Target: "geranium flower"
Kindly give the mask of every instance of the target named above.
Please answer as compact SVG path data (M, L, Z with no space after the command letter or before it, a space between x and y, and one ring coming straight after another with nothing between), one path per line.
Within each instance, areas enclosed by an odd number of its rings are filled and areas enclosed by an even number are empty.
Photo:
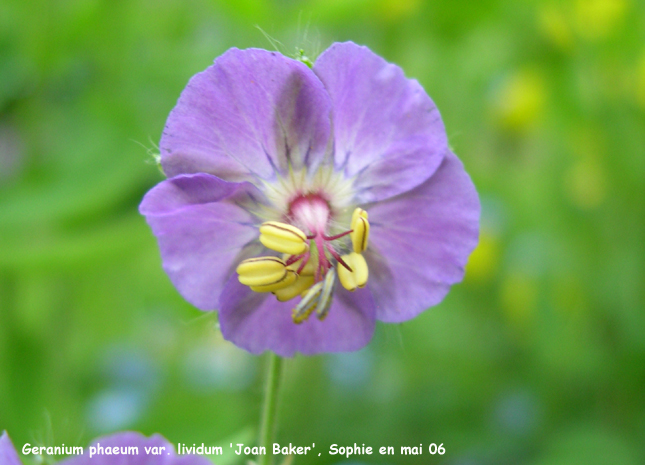
M230 50L189 81L168 119L161 140L161 164L168 178L147 193L140 207L159 242L164 269L185 299L202 310L218 310L222 336L254 354L269 350L283 356L357 350L370 341L376 321L397 322L407 321L443 299L450 286L463 278L466 259L477 243L480 205L476 191L458 158L449 150L444 127L437 108L416 80L406 79L401 69L362 47L352 43L336 43L320 55L311 68L297 60L264 49Z
M62 465L213 465L210 461L204 457L195 455L177 455L173 445L160 435L154 435L148 438L137 432L120 432L112 435L99 438L94 441L91 446L84 449L82 455L68 457L57 464ZM6 431L0 437L0 465L21 465L21 461ZM90 458L90 447L94 447L94 455ZM136 455L133 449L124 448L137 447ZM118 448L118 454L114 453L114 447ZM72 447L65 447L66 451ZM150 452L145 452L147 447Z
M15 449L6 431L4 431L0 437L0 465L21 465L21 462Z

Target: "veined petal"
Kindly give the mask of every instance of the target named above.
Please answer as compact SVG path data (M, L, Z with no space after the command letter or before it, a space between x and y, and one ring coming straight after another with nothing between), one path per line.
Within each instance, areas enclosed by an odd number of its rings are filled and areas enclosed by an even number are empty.
M330 133L330 100L321 82L306 65L277 53L256 49L230 49L211 66L191 79L168 118L160 144L162 166L167 176L200 172L213 174L227 181L253 181L274 179L276 172L286 174L290 165L297 171L304 166L313 167L318 165L324 156Z
M334 44L317 59L313 69L323 82L333 102L333 119L335 152L334 159L337 169L343 170L347 177L356 178L354 182L358 203L378 201L403 193L419 185L431 176L440 164L447 149L445 129L436 106L417 81L406 78L400 67L388 63L365 47L348 42Z
M4 431L0 437L0 464L5 465L21 465L21 462L13 445L6 431Z
M370 293L365 289L360 289L353 293L337 287L328 315L322 322L315 317L298 325L293 323L291 311L298 301L279 302L271 295L255 293L241 283L234 277L229 280L220 300L219 323L224 338L252 353L257 354L270 350L281 356L289 357L298 352L308 355L324 352L337 352L358 350L367 344L373 335L375 324L374 304Z
M202 310L215 310L224 285L239 263L243 247L257 239L257 226L259 222L251 212L262 209L263 195L251 183L229 183L209 174L180 175L162 182L146 194L140 206L140 211L145 217L158 241L164 268L174 285L185 299Z
M451 285L462 280L467 259L478 242L480 205L476 190L461 161L449 151L438 170L423 184L409 192L369 207L371 228L370 245L364 254L369 266L370 273L368 287L371 291L376 305L377 319L388 322L400 322L410 319L443 299Z

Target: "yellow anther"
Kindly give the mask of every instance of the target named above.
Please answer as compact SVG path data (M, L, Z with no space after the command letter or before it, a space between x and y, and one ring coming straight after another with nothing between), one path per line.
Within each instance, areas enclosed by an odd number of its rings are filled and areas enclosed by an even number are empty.
M289 224L278 222L271 221L263 223L260 227L260 242L267 248L283 253L294 255L303 253L308 248L307 236L299 229Z
M366 211L360 208L356 208L353 213L351 223L352 232L350 234L354 252L359 253L363 252L367 248L370 226L368 220L368 215Z
M288 287L294 284L297 280L298 276L294 271L287 270L283 278L279 281L272 284L263 285L259 286L250 286L251 290L255 292L276 292L280 290Z
M368 267L364 257L360 254L354 252L341 257L353 271L351 272L341 265L337 267L338 278L344 288L350 291L354 291L358 287L363 287L366 285L368 278Z
M359 207L358 207L353 211L350 225L354 225L359 216L363 216L366 220L368 218L367 213L367 212Z
M332 267L327 273L324 278L323 285L316 309L318 319L322 321L326 318L332 303L332 294L334 289L335 283L335 277L336 273Z
M292 312L292 321L296 324L300 324L308 319L308 318L315 310L318 302L319 301L315 300L309 303L311 304L307 307L305 307L299 311L295 308Z
M306 292L314 283L314 276L303 276L301 275L290 285L286 287L273 291L274 295L276 296L277 300L282 302L290 300L304 292Z
M323 280L313 285L306 293L301 300L293 310L292 313L292 319L294 323L299 324L306 320L317 307L319 299L323 286Z
M240 263L237 268L238 278L241 283L250 286L263 286L277 283L284 279L287 271L284 261L277 257L267 256L248 259Z

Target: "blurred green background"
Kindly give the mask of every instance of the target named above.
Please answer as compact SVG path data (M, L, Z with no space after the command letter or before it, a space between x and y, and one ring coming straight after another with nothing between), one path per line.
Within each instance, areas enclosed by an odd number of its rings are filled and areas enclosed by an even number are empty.
M330 443L396 447L396 457L360 457L360 463L479 465L643 464L645 455L645 5L627 0L516 1L326 0L111 0L3 0L0 4L0 430L7 428L15 444L84 445L97 435L123 429L162 433L173 443L253 442L262 394L263 361L223 341L215 328L217 315L200 312L183 301L162 271L156 242L136 207L145 192L163 178L151 161L166 118L189 78L230 47L274 47L255 26L282 43L280 50L289 55L301 46L312 57L334 41L351 40L368 46L421 82L441 110L451 142L478 187L483 205L481 240L468 265L466 279L438 306L403 325L380 325L372 343L359 353L295 358L287 362L278 443L315 444L322 457L299 459L295 463L340 463L340 458L326 455ZM399 447L443 442L445 456L399 457Z

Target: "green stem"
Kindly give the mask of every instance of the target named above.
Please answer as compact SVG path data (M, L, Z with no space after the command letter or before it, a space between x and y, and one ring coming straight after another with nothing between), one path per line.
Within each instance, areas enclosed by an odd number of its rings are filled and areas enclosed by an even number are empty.
M283 362L282 358L271 352L269 355L269 368L266 387L263 410L260 427L259 445L265 447L266 454L258 456L258 465L270 465L272 461L272 446L277 420L277 405L282 374Z

